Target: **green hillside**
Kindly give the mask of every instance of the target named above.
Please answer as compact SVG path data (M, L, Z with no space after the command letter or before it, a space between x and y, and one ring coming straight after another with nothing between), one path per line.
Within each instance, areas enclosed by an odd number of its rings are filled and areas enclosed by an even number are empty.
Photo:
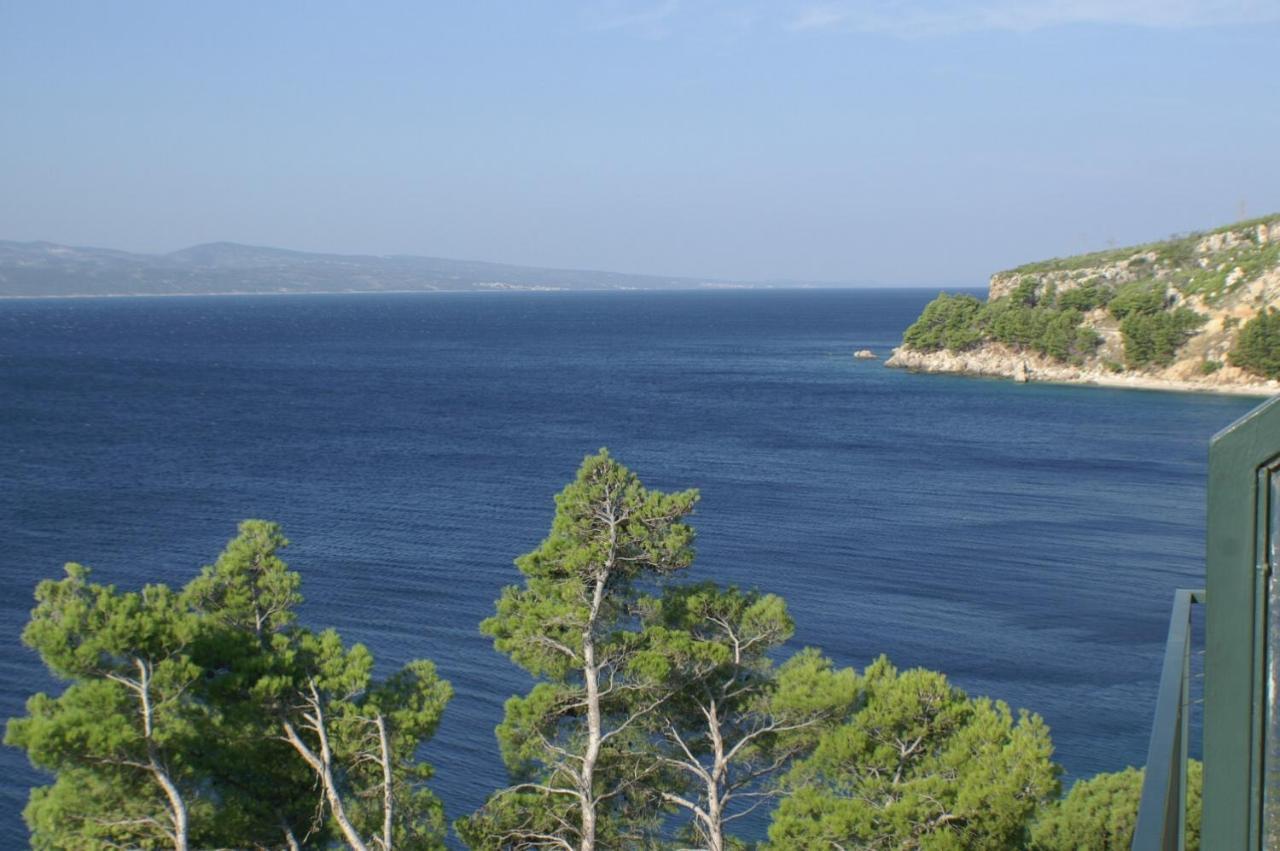
M1031 352L1059 363L1118 371L1198 370L1206 376L1229 364L1259 378L1280 378L1280 315L1275 312L1280 300L1280 213L1164 241L1029 264L993 276L986 302L971 296L940 294L904 333L903 347L916 352L962 352L1000 343L1013 352Z

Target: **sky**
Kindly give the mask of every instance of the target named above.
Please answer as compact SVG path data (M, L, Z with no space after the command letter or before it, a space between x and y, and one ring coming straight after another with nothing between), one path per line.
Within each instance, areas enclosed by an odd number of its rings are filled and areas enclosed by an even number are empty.
M40 240L157 253L217 240L338 253L405 254L734 280L782 280L895 285L981 285L992 272L1024 262L1165 237L1280 210L1280 0L770 0L354 2L0 2L0 240Z

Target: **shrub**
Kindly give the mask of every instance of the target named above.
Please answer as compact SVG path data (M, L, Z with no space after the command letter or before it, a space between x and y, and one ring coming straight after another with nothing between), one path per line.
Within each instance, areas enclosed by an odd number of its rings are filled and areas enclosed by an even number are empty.
M1088 355L1094 353L1102 341L1102 337L1098 332L1091 328L1086 326L1081 326L1076 329L1075 341L1073 345L1074 351L1081 355Z
M1014 714L1007 705L984 698L971 698L939 674L921 669L900 672L882 656L863 674L861 707L844 723L823 732L812 755L795 766L782 787L788 792L772 816L768 847L773 851L810 851L814 849L917 849L991 851L1026 847L1027 823L1037 810L1057 798L1057 768L1051 761L1052 744L1042 719L1025 711Z
M1061 309L1073 309L1085 312L1101 306L1107 306L1111 296L1111 290L1092 281L1090 281L1073 289L1061 293L1057 299L1057 306Z
M1178 350L1198 327L1203 324L1206 318L1186 308L1179 308L1173 311L1151 313L1131 312L1126 315L1121 324L1126 364L1131 368L1140 368L1150 366L1166 366L1174 360Z
M998 300L989 305L983 314L984 323L992 338L1015 347L1030 347L1042 336L1044 329L1042 322L1044 311L1036 309L1017 299L1016 294L1010 298Z
M1275 268L1280 262L1280 242L1271 242L1266 245L1255 248L1237 258L1237 266L1241 269L1242 275L1238 280L1242 282L1254 279L1269 269Z
M1029 306L1010 297L988 304L980 317L981 324L991 338L1016 348L1030 349L1061 361L1067 361L1093 353L1101 339L1090 329L1081 328L1082 314L1076 309L1061 310L1045 306Z
M1018 349L1029 349L1061 361L1078 362L1095 351L1101 339L1094 331L1080 326L1084 315L1076 308L1056 309L1048 297L1036 302L1035 279L1027 278L1010 295L986 304L971 296L941 294L925 308L919 319L905 331L903 341L906 346L919 351L962 350L987 341L997 341Z
M1044 330L1036 347L1049 356L1059 360L1067 360L1076 354L1074 348L1077 338L1077 327L1081 320L1081 316L1076 310L1065 311L1045 311Z
M1120 772L1100 774L1090 779L1077 782L1066 797L1043 810L1032 829L1032 841L1030 847L1033 851L1077 851L1084 848L1093 851L1129 849L1133 839L1144 773L1141 769L1128 768ZM1188 769L1188 791L1186 845L1187 851L1196 851L1200 845L1200 821L1202 806L1203 769L1200 761L1191 760Z
M919 319L904 332L903 343L909 348L921 351L936 351L943 348L956 352L972 346L982 341L982 334L976 324L984 303L969 294L954 296L942 293L926 306Z
M1018 286L1009 296L1010 301L1016 304L1031 306L1035 306L1039 301L1037 292L1038 286L1037 280L1031 276L1024 276L1021 280Z
M1280 378L1280 313L1274 308L1260 312L1243 326L1229 355L1231 364L1250 372L1271 379Z
M1166 302L1166 291L1164 286L1147 281L1139 281L1127 284L1117 289L1108 306L1111 313L1115 318L1122 320L1134 315L1151 315L1162 311Z

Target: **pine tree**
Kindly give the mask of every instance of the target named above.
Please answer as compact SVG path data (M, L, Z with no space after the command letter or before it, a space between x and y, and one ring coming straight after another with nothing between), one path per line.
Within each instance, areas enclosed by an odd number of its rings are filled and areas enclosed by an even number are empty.
M1280 312L1275 308L1262 310L1242 327L1229 357L1231 364L1269 379L1280 379Z
M658 708L646 724L664 746L656 750L656 759L667 772L656 783L659 798L689 815L691 837L699 848L722 851L730 846L725 826L751 812L779 792L775 778L816 743L820 731L847 716L860 689L852 670L837 671L817 650L804 650L776 668L770 658L794 632L782 598L703 584L668 589L663 596L659 619L662 626L649 631L649 665L666 671L673 696Z
M182 590L183 603L198 618L192 656L206 673L198 686L202 700L218 708L216 722L204 739L217 745L204 749L202 762L208 785L220 802L218 845L228 847L282 848L295 849L308 842L321 844L331 839L331 829L316 798L314 776L280 736L278 720L253 693L261 681L286 674L293 656L289 648L297 626L296 608L301 602L301 575L289 569L278 553L289 544L277 524L259 520L245 520L213 565L207 566Z
M37 651L55 676L71 683L59 697L36 694L27 703L27 717L9 721L5 742L25 749L34 765L57 775L54 785L34 790L24 814L35 848L170 848L180 851L196 846L211 827L211 804L201 796L198 769L193 754L211 712L193 696L202 671L188 656L196 624L167 586L150 584L140 592L123 593L89 581L90 570L77 564L67 564L65 579L41 581L36 590L36 605L22 641Z
M425 785L433 770L415 757L419 746L433 735L452 692L428 661L413 661L384 682L373 681L373 655L361 644L347 648L335 630L314 633L297 625L294 608L300 601L300 578L277 555L287 542L276 524L246 520L215 565L204 569L183 594L204 623L207 663L225 679L216 699L235 717L243 719L235 751L243 761L237 806L260 811L269 808L290 847L332 832L355 851L443 848L443 807ZM316 813L326 813L333 824L324 825ZM310 823L298 821L310 813Z
M920 669L899 673L883 656L864 672L862 704L849 721L825 734L812 756L795 766L789 778L791 794L776 810L769 831L769 848L778 851L839 847L877 849L912 847L1001 851L1025 843L1028 823L1035 810L1057 793L1057 768L1050 760L1052 748L1046 727L1038 716L1022 713L1016 722L1006 704L970 698L937 673Z
M634 848L642 841L635 828L647 799L645 762L635 758L644 719L669 696L659 677L633 666L645 639L637 628L644 601L638 584L675 573L692 563L693 530L681 521L693 510L698 495L693 490L670 494L646 490L636 476L603 451L585 459L574 481L556 497L556 512L550 534L538 548L516 560L525 584L504 590L495 615L482 623L482 631L494 638L495 647L540 680L528 695L509 699L498 736L513 785L494 794L481 810L459 824L459 832L475 849L558 848L584 851L623 844Z
M1067 795L1044 809L1033 826L1031 849L1035 851L1074 851L1085 848L1095 851L1128 851L1132 845L1145 771L1131 767L1119 772L1104 773L1076 782ZM1186 851L1198 851L1200 844L1200 826L1202 803L1203 769L1199 761L1191 760L1188 769Z
M414 661L381 683L372 678L373 658L361 644L347 648L335 631L314 633L296 624L300 580L277 555L287 543L276 524L246 520L220 557L179 594L160 584L132 594L89 582L87 568L68 564L64 580L41 582L24 639L69 686L56 698L39 693L29 700L27 717L9 721L5 742L25 749L34 764L56 775L53 785L34 790L25 814L36 849L195 848L233 847L261 849L323 847L338 839L357 851L442 848L445 829L441 804L426 787L432 767L416 758L420 745L433 734L452 691L427 661Z

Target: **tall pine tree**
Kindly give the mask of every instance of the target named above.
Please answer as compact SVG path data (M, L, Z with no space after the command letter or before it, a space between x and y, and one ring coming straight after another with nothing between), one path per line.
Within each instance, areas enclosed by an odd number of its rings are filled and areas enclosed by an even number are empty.
M683 522L698 501L694 490L670 494L647 490L635 475L604 451L585 459L574 481L556 497L556 511L550 534L538 548L515 561L526 581L503 591L494 616L482 623L482 630L493 637L497 648L539 680L528 696L510 698L498 735L513 785L494 794L481 810L459 824L460 833L477 849L552 848L588 851L601 847L636 846L642 841L634 826L647 799L645 761L635 759L644 719L670 695L660 678L633 665L644 645L638 628L645 600L638 583L676 573L692 563L694 531Z
M668 588L660 606L659 626L648 630L648 650L656 667L667 671L672 694L645 723L653 732L647 749L664 770L655 786L658 797L687 815L687 831L697 848L720 851L730 847L726 827L770 800L779 792L777 777L815 745L821 731L845 719L860 692L853 670L837 671L818 651L808 648L776 667L771 658L791 635L794 627L781 597L706 584Z
M54 675L71 683L59 697L36 694L27 702L27 717L9 721L5 742L25 749L34 765L56 775L54 785L34 790L24 813L34 848L170 848L181 851L202 845L212 829L212 804L203 796L197 745L212 711L195 698L202 671L189 657L196 624L169 587L151 584L139 592L124 593L89 581L90 570L77 564L67 564L65 579L41 581L36 591L37 604L22 640L38 652Z
M386 680L372 679L373 656L360 644L347 648L335 631L314 633L296 624L300 580L277 555L287 543L276 524L246 520L215 564L206 568L179 594L160 584L130 594L90 582L87 568L68 564L64 580L41 582L24 640L39 652L54 674L71 682L61 696L34 695L26 716L9 722L5 742L24 748L34 764L56 775L53 785L34 790L25 813L36 849L209 848L301 849L341 841L356 851L442 848L445 829L441 804L425 785L432 768L417 758L419 746L433 734L452 691L428 661L412 661Z

